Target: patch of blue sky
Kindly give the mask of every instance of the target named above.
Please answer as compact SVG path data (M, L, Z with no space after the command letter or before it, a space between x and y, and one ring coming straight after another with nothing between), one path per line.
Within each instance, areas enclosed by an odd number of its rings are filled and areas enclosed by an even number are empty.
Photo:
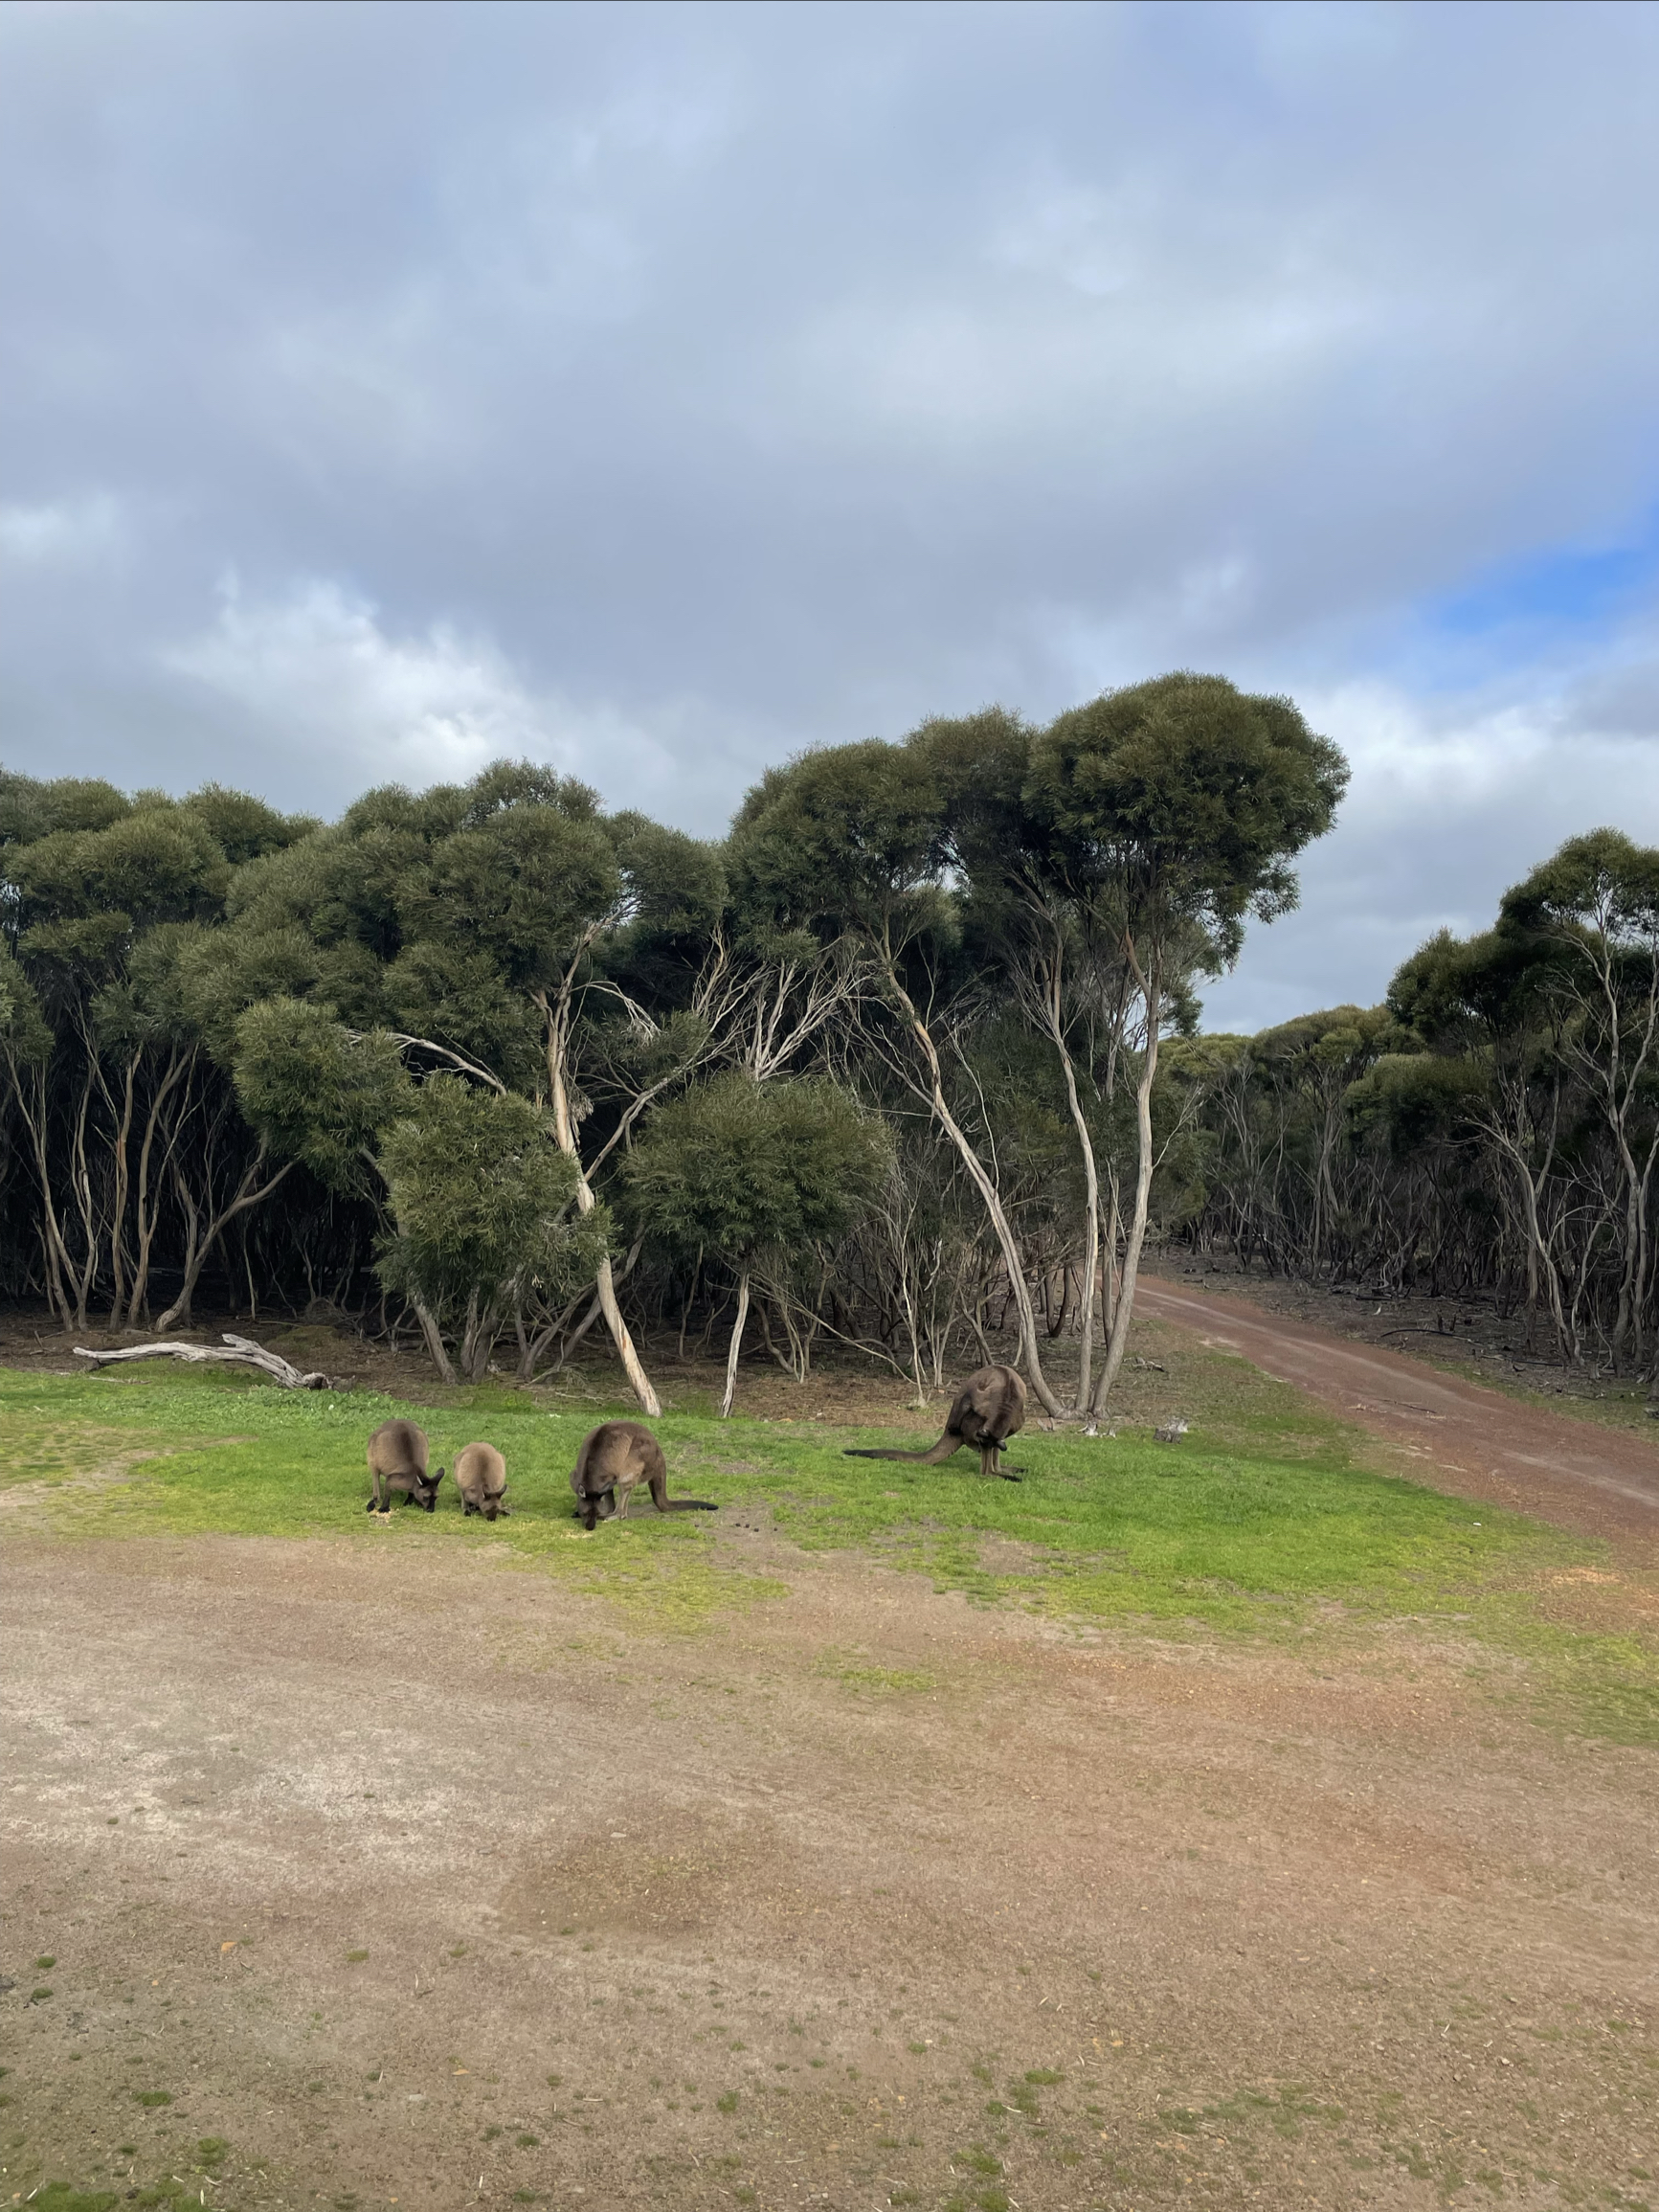
M1419 602L1402 643L1416 678L1435 688L1465 684L1515 662L1551 660L1615 636L1659 600L1659 506L1622 543L1595 547L1562 546L1533 553L1494 566L1460 588Z

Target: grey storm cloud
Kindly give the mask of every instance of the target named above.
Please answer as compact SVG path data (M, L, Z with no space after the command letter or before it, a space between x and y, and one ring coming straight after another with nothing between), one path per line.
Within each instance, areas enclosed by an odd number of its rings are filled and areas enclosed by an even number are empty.
M1341 827L1307 860L1303 913L1257 933L1209 1017L1244 1027L1379 988L1428 928L1480 924L1500 888L1570 831L1606 819L1659 838L1659 9L1643 6L897 6L37 5L0 16L1 695L10 765L183 789L213 775L327 813L372 781L461 776L501 752L551 758L621 802L713 833L761 767L809 744L885 734L997 697L1039 719L1106 686L1184 664L1294 695L1356 764ZM1583 562L1628 551L1619 589L1585 593Z

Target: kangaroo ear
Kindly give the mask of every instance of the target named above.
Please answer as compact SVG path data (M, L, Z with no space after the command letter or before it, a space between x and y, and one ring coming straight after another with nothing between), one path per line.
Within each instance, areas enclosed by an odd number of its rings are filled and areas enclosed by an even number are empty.
M428 1478L431 1484L435 1486L444 1478L445 1469L441 1464Z

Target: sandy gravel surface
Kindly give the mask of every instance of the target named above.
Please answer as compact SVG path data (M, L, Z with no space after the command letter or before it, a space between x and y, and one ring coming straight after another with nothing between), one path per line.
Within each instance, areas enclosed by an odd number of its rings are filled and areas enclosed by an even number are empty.
M789 1591L699 1638L622 1633L615 1614L498 1556L433 1559L396 1524L380 1548L334 1542L12 1540L7 1557L5 1995L0 2202L55 2177L131 2194L163 2182L205 2205L335 2207L922 2205L959 2212L1170 2205L1659 2202L1653 1987L1659 1960L1659 1767L1649 1754L1549 1734L1493 1697L1492 1659L1428 1629L1253 1649L1067 1634L852 1560L810 1559L726 1516L719 1542Z

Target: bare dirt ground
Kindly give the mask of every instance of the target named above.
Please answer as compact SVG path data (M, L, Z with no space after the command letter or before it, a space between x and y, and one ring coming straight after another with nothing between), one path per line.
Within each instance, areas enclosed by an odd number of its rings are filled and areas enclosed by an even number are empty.
M406 1343L396 1349L351 1327L290 1318L202 1314L176 1333L191 1342L216 1346L226 1331L246 1335L303 1367L322 1368L342 1389L373 1389L433 1405L450 1402L457 1394L441 1386L424 1351ZM812 1368L804 1385L773 1362L751 1334L741 1364L737 1412L761 1418L795 1418L851 1424L911 1420L915 1389L907 1374L862 1360L836 1360L834 1343L823 1346L832 1356ZM44 1316L0 1311L0 1366L61 1374L79 1370L73 1346L108 1350L153 1342L146 1330L110 1331L95 1323L67 1336ZM691 1345L682 1360L670 1335L641 1339L640 1348L666 1411L713 1412L725 1384L725 1350ZM614 1411L622 1389L613 1354L601 1329L584 1344L569 1368L545 1371L532 1389L533 1401L569 1410L586 1404ZM512 1384L516 1358L508 1343L491 1378ZM932 1394L935 1406L949 1405L950 1385Z
M1503 1700L1502 1661L1428 1624L1266 1647L1068 1631L932 1592L923 1578L792 1549L755 1514L727 1514L718 1543L787 1591L695 1638L625 1631L611 1610L492 1554L426 1558L403 1523L383 1543L15 1538L7 1544L7 1830L0 2202L51 2180L230 2207L669 2206L1085 2210L1088 2207L1658 2203L1659 1762L1649 1753L1546 1732ZM1450 1486L1496 1484L1428 1394L1445 1381L1413 1365L1417 1431L1389 1381L1334 1380L1326 1358L1310 1377ZM1611 1487L1554 1464L1567 1446L1511 1409L1541 1469L1533 1509L1643 1545L1646 1464ZM1244 1320L1207 1300L1199 1325L1268 1363L1312 1355L1243 1342Z

